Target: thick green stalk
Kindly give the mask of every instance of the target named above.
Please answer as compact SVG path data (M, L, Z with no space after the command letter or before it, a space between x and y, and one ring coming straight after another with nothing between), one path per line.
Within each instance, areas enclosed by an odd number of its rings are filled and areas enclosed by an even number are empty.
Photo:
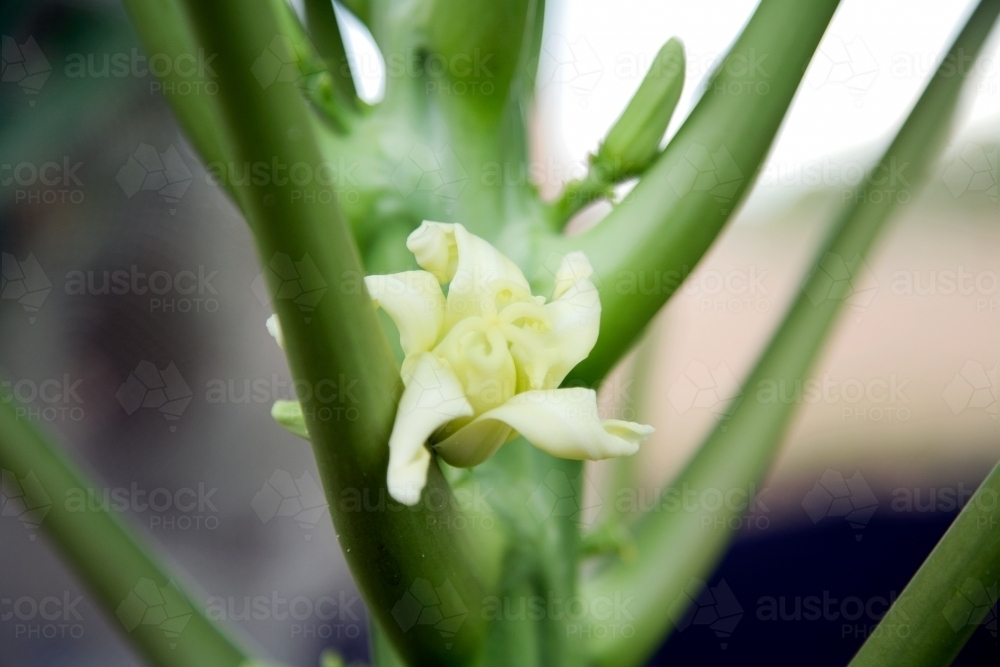
M703 256L734 211L765 158L810 59L838 3L834 0L763 0L722 64L695 109L633 191L597 227L576 237L553 239L537 256L544 262L552 252L562 254L576 249L586 252L599 278L602 309L600 338L590 356L573 371L568 381L591 385L600 380L631 345L643 328Z
M834 280L851 280L898 201L911 201L946 135L968 67L958 76L953 69L956 58L977 55L1000 8L1000 0L983 0L953 45L947 61L936 73L864 188L857 192L834 225L828 239L813 261L813 272L744 385L744 393L703 444L673 485L698 495L713 489L736 501L673 510L662 504L645 515L635 529L640 560L609 567L585 586L587 599L599 596L633 596L634 636L628 639L610 638L591 642L597 665L633 665L648 657L672 627L674 615L686 607L683 591L694 581L709 576L732 536L732 521L751 507L742 504L765 474L777 450L796 405L775 399L766 390L767 386L797 387L806 377L850 289Z
M531 21L535 11L536 0L428 0L427 43L432 52L440 56L441 68L445 69L443 79L453 86L457 85L468 91L460 94L463 100L475 107L491 107L495 110L501 109L507 98L510 85L516 75L524 39L530 35L525 30L526 21Z
M996 501L1000 491L1000 463L984 481L850 664L854 667L940 667L950 665L988 612L997 603L997 587L1000 576L1000 510Z
M204 616L201 604L183 593L169 571L150 554L155 552L105 509L78 502L94 486L46 437L27 422L18 418L11 404L0 400L0 465L3 469L5 493L10 491L11 475L24 493L23 500L29 510L38 509L42 528L69 565L92 592L110 618L149 663L161 667L236 667L248 659L247 654L221 629ZM166 617L151 623L145 609L165 603Z
M309 112L296 86L278 80L264 88L251 69L277 32L273 6L265 0L204 3L189 1L187 9L201 44L218 55L219 100L237 161L274 165L267 183L249 185L243 199L262 264L277 269L282 262L296 265L297 275L268 272L285 338L290 366L296 381L317 389L301 399L336 530L350 567L369 607L400 653L413 664L459 664L469 661L479 648L484 625L476 606L483 598L483 584L496 568L488 545L452 528L458 515L449 488L436 466L432 466L425 497L436 499L408 510L388 499L386 479L389 440L400 384L397 367L362 280L363 273L354 241L336 203L315 195L321 184L294 185L280 166L303 163L314 168L322 162ZM432 625L408 625L393 616L392 611L419 580L451 587L471 613L452 638L446 637ZM332 411L315 396L321 391L336 391L339 411Z

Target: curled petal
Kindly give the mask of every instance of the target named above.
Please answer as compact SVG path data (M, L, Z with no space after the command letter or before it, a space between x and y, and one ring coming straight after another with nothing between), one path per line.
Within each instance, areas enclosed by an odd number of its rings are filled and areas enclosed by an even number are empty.
M424 221L420 227L411 233L407 239L407 247L414 255L419 266L432 273L441 284L449 283L456 272L458 261L458 254L457 245L454 234L454 224Z
M488 242L470 233L461 224L449 224L426 221L407 239L407 246L415 255L419 265L434 274L442 284L450 282L447 299L447 326L451 326L463 318L495 313L498 301L530 295L530 287L519 268Z
M408 505L415 505L425 484L431 454L424 445L432 433L451 420L473 415L472 407L466 399L459 381L445 363L428 353L422 353L412 358L403 377L405 388L401 397L389 444L389 458L387 482L390 495L399 502Z
M287 400L277 400L272 407L271 414L273 419L281 426L291 433L309 441L309 435L306 428L301 404L297 401Z
M582 253L570 253L563 260L557 273L555 294L559 296L553 301L540 307L540 326L530 326L530 318L515 319L517 309L510 309L511 317L506 317L505 332L511 342L511 354L525 374L527 383L518 389L552 389L558 386L570 371L590 353L597 341L600 325L601 306L598 291L588 277L592 272L589 262Z
M486 429L482 422L493 421L505 424L521 434L535 446L556 457L580 460L596 460L634 454L642 443L654 430L651 426L616 420L601 420L598 416L596 391L579 388L527 391L515 396L502 406L482 415L451 437L458 441L464 437L463 431L469 430L472 436ZM495 452L502 441L489 453ZM440 450L444 442L435 446Z
M367 276L364 282L375 304L382 307L395 323L400 335L400 344L406 355L429 351L438 340L444 322L445 298L435 276L427 271L410 271L395 274Z
M477 414L502 405L516 392L517 375L514 361L509 351L507 341L498 327L483 328L479 326L481 318L468 318L450 330L434 351L436 355L447 361L464 388L465 395Z

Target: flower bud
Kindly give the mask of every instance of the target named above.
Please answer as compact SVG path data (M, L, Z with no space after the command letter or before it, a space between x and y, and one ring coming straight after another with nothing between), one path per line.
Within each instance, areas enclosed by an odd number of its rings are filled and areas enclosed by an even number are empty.
M659 153L659 145L678 101L683 87L685 66L683 47L679 39L671 38L660 50L640 86L592 159L592 168L598 172L597 176L607 182L615 182L638 174L645 170Z

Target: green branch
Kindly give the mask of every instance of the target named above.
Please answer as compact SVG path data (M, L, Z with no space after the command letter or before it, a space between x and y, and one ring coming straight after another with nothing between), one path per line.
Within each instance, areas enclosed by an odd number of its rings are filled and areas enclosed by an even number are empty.
M602 312L600 339L588 358L573 371L568 381L591 386L605 375L706 252L732 214L766 156L807 65L837 5L837 0L763 0L734 46L726 56L695 109L631 193L596 228L578 236L550 241L537 256L543 261L553 252L560 255L575 250L585 251L599 277Z
M284 298L278 274L268 270L293 376L310 387L338 386L342 412L327 414L315 394L301 402L338 536L353 574L371 609L399 652L414 664L461 664L478 652L484 627L477 605L496 568L493 545L483 537L451 529L459 513L443 476L433 465L425 494L437 500L408 511L387 498L386 479L389 437L401 386L399 372L366 290L356 245L336 203L308 194L321 184L298 186L274 173L266 184L248 186L243 199L262 265L274 267L283 262L296 265L303 293ZM209 52L218 53L219 100L238 162L318 165L322 160L307 107L294 84L277 81L265 87L254 77L253 64L276 35L276 18L270 1L242 2L238 0L204 3L191 0L187 7L200 42ZM444 638L433 625L406 626L391 613L418 580L451 587L471 612L454 637ZM368 499L375 507L350 503L351 499Z
M68 564L92 592L111 620L150 664L162 667L236 667L248 660L247 654L220 628L206 618L199 603L183 593L169 571L150 554L154 552L116 518L103 509L77 505L70 501L94 487L43 434L18 417L10 404L0 401L0 466L4 471L4 491L9 492L12 477L24 494L21 498L28 510L36 512L36 518ZM147 607L165 603L166 617L151 625L144 614Z
M780 386L795 386L805 379L847 296L833 284L835 279L851 279L899 200L912 200L948 132L961 87L971 67L955 75L954 60L979 51L1000 8L1000 0L983 1L951 48L948 61L938 70L872 175L868 184L857 192L834 226L813 263L813 271L744 386L744 395L733 405L674 483L692 490L719 489L724 495L742 491L748 494L765 475L796 407L757 393L759 387L775 382ZM615 564L601 573L585 586L587 599L609 595L634 596L635 635L625 641L619 637L592 641L596 665L637 665L659 645L689 601L683 593L693 582L709 576L732 536L731 520L741 514L736 507L672 511L662 504L643 517L635 530L640 559L634 564ZM899 166L908 166L906 182L892 183L891 176Z
M1000 490L1000 463L984 481L852 661L850 667L945 667L951 663L997 600L997 587L1000 576L1000 511L997 500Z

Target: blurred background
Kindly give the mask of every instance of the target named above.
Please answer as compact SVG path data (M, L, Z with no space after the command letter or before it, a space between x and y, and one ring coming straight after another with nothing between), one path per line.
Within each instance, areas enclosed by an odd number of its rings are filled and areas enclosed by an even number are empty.
M158 547L206 609L272 658L294 665L316 665L321 649L334 646L351 660L367 657L366 613L339 551L308 445L274 425L268 412L274 400L291 397L287 363L262 324L271 311L246 225L227 197L212 181L173 120L163 94L212 94L211 89L163 91L119 3L102 1L30 2L7 0L0 9L3 67L0 85L0 374L23 417L54 433L96 482L91 496L124 516ZM686 624L667 641L652 664L793 664L807 648L815 665L845 665L999 456L996 365L1000 359L1000 167L1000 77L995 34L968 89L964 117L927 188L903 205L869 262L852 268L854 293L807 386L744 388L802 404L777 464L748 507L739 538ZM616 501L642 510L670 482L727 404L801 283L804 266L835 212L897 129L974 3L845 0L825 35L752 194L707 257L691 270L638 349L607 382L600 395L607 416L651 422L658 430L638 456L642 482L625 497L607 492L608 466L592 465L588 522ZM675 34L685 43L688 79L668 138L697 99L700 85L756 6L745 0L682 2L549 2L532 141L541 191L554 196L564 182L583 173L585 160L634 92L662 43ZM30 522L6 511L0 517L0 665L139 665L139 659ZM361 94L374 103L382 90L377 55L361 24L352 24L349 41ZM958 660L973 666L998 653L996 606ZM574 228L593 224L608 208L600 203L582 212ZM293 611L253 616L251 600L263 597L269 609ZM767 87L769 64L762 53L756 85ZM825 605L818 618L808 613L810 597ZM891 177L907 182L906 164Z

